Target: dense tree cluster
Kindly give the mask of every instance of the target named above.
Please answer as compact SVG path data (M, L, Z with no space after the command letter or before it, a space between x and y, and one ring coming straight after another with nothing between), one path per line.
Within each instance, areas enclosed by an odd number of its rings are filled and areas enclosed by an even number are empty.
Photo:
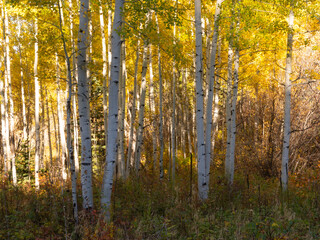
M1 122L0 166L2 178L17 186L31 183L38 192L49 181L72 191L73 214L76 225L79 221L78 210L83 209L89 212L100 209L106 221L110 220L115 179L126 180L133 177L155 175L160 183L169 180L174 187L176 178L187 175L189 170L197 169L196 179L191 179L191 196L193 186L200 200L204 201L215 192L209 179L224 168L225 185L232 191L236 174L244 176L259 175L265 178L277 178L283 192L288 191L290 175L317 169L320 154L319 117L319 47L320 5L318 1L287 0L258 1L248 0L189 1L184 0L166 1L148 0L134 1L114 0L49 0L45 1L27 0L1 0L0 78ZM99 185L100 197L94 196L94 184ZM79 206L79 190L82 194Z

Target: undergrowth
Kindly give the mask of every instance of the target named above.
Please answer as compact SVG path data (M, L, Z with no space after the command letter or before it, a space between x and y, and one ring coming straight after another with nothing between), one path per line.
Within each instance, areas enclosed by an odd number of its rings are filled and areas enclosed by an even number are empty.
M190 187L190 176L178 174L174 184L166 179L160 181L154 174L131 177L125 181L119 180L115 181L112 203L112 214L110 223L106 223L101 219L99 203L100 180L95 179L95 210L88 212L80 211L79 218L79 224L76 228L73 219L71 194L68 189L70 182L64 186L51 185L49 181L43 181L40 191L35 191L32 185L28 183L13 187L5 178L1 178L0 195L0 239L271 239L320 239L320 210L319 203L320 185L317 178L302 176L292 176L288 193L282 194L279 188L279 183L277 179L263 179L257 176L242 176L238 174L231 189L223 179L223 174L216 173L211 177L210 188L210 194L207 201L200 202L197 196L195 181ZM303 185L302 181L310 181Z

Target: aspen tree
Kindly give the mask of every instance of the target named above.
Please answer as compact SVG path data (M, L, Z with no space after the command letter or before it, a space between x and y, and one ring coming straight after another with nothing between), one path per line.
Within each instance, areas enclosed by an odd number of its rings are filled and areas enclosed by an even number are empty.
M92 159L91 140L90 117L89 92L89 85L87 77L87 68L86 55L88 44L88 40L89 8L89 0L81 0L80 5L80 19L78 41L78 82L78 103L80 124L81 142L81 182L82 186L83 206L85 209L89 209L93 208L92 176Z
M22 55L21 38L20 40L21 32L21 21L19 17L18 17L17 21L18 27L18 43L19 59L20 67L21 85L21 95L22 109L23 127L23 140L26 141L27 137L27 127L26 108L25 97L24 80L24 76L22 59Z
M172 108L171 127L171 149L172 167L171 171L172 179L173 183L175 180L175 169L176 163L175 165L176 157L176 150L175 141L176 137L175 134L176 130L175 127L175 123L176 99L176 80L175 53L174 54L173 58L172 77ZM176 41L175 42L176 34L176 25L174 22L173 33L173 45L175 45Z
M76 55L74 54L76 50L75 49L74 33L73 14L73 5L72 0L69 0L70 16L69 20L70 22L70 35L72 50L72 56L73 76L73 82L74 86L73 90L74 94L72 96L73 119L73 142L74 148L73 146L74 152L74 158L76 175L78 175L79 171L79 167L78 146L78 135L79 137L78 129L77 108L76 95L75 93L77 92L76 85L78 82L78 77L76 69Z
M141 161L141 155L143 143L144 121L145 103L147 84L146 77L148 65L149 59L148 61L149 56L148 51L149 43L149 39L145 37L144 41L143 54L142 61L141 82L140 100L139 105L139 110L138 125L137 136L136 149L135 156L136 172L138 173L140 167ZM147 21L145 25L147 27L151 19L151 12L149 11L147 15Z
M119 177L123 177L125 173L124 146L124 135L125 113L125 100L126 94L125 90L126 72L125 57L126 59L125 52L125 41L123 38L121 41L122 45L121 46L121 72L119 82L120 86L119 93L119 110L118 114L119 118L118 127L118 139L119 143L118 148L117 168L118 172L117 173Z
M292 86L290 77L292 70L292 63L293 41L293 33L294 19L293 4L293 0L291 0L290 7L291 5L288 21L287 49L286 61L285 76L285 93L284 116L284 127L283 129L284 133L283 140L282 155L281 176L282 190L287 192L288 184L288 170L289 172L288 165L289 161L290 131L290 121L291 99L291 88Z
M38 25L37 20L36 18L34 23L35 31L35 47L34 68L34 74L35 94L35 135L36 139L35 144L35 185L36 189L40 189L39 176L39 171L40 151L40 122L39 124L40 114L39 112L40 108L40 86L38 78Z
M231 115L232 99L232 95L231 88L232 90L233 70L233 59L234 55L233 48L233 33L234 24L233 19L231 19L230 28L231 35L228 44L228 55L227 76L227 86L226 107L226 117L227 139L226 153L225 162L225 174L229 184L232 184L231 179L231 175L232 175L230 167L231 161L230 157L231 135L231 120L232 122ZM233 13L234 12L232 8L232 15ZM234 0L233 3L234 5Z
M9 36L9 31L8 14L6 10L6 7L4 5L5 19L5 28L4 28L6 52L5 75L5 77L7 81L7 89L9 94L7 102L7 110L9 117L8 119L9 123L7 131L7 135L9 143L10 153L9 158L11 162L12 166L12 174L13 184L15 185L17 184L17 180L15 158L15 148L14 127L14 105L12 93L11 69L11 64Z
M238 11L238 18L236 26L236 34L234 37L233 32L229 41L228 60L228 66L227 97L226 107L227 111L227 146L225 166L226 173L226 177L229 185L233 185L234 173L235 144L236 134L236 109L238 89L239 67L239 38L238 34L239 28L239 8ZM230 29L232 33L233 27L233 20L232 20ZM233 65L234 61L234 71L232 71ZM232 49L235 44L235 51Z
M111 73L111 79L109 89L109 103L108 126L108 133L107 131L108 139L106 161L104 172L102 187L101 205L104 212L105 219L108 220L110 219L110 211L111 197L113 182L114 165L116 160L117 152L118 110L118 102L119 84L120 68L121 46L121 40L120 33L122 22L122 13L124 2L124 0L115 0L115 11L113 23L113 27L111 39L112 48Z
M71 108L72 94L72 78L71 69L70 58L67 51L66 43L64 35L62 28L62 18L60 2L59 3L59 11L60 29L64 52L66 60L67 70L67 81L68 85L67 108L67 142L68 154L70 166L71 177L72 191L73 210L74 218L77 225L78 221L77 196L77 177L75 168L74 157L74 151L72 142L71 123L71 118L72 112Z
M164 146L163 137L163 89L162 72L161 61L160 42L158 45L158 67L159 87L159 135L160 149L159 166L160 176L160 180L162 180L164 176L163 159ZM155 16L156 21L158 38L160 38L159 24L158 22L157 13Z
M5 10L3 0L2 3L2 27L3 38L1 38L1 43L3 54L3 62L1 62L1 65L4 64L4 76L0 87L2 99L1 104L1 115L2 119L1 123L2 129L2 141L3 145L4 161L4 171L6 172L10 171L10 158L11 152L10 154L9 135L8 115L7 92L7 83L6 85L7 79L6 61L7 55L6 57L7 51L6 53L5 34Z
M105 136L105 145L107 145L107 118L108 114L107 109L107 84L106 84L108 77L108 64L107 47L105 33L105 26L103 12L102 6L101 4L101 0L99 2L100 6L99 7L99 13L100 25L102 50L103 68L102 72L103 78L103 107Z
M56 51L56 62L57 82L58 86L57 93L57 114L58 118L59 134L60 138L61 154L61 174L63 181L66 181L67 179L66 163L67 155L65 132L65 127L63 103L62 102L61 96L63 92L61 88L60 75L60 69L58 55Z
M219 31L219 18L221 10L221 5L223 1L224 0L218 0L216 4L216 7L214 19L214 26L212 42L211 47L212 47L211 54L209 80L209 85L207 95L207 99L206 122L206 141L205 139L206 147L206 171L207 185L209 182L210 164L211 160L211 156L212 122L212 107L213 101L215 76L216 62L216 57L218 41Z
M134 145L135 147L134 128L134 124L136 116L136 106L137 86L137 76L138 72L139 54L139 49L140 41L139 38L137 42L136 57L135 66L134 79L134 83L133 98L131 114L130 131L129 135L128 152L127 156L126 171L128 177L129 171L130 170L129 168L133 161L132 156L132 152L134 153L135 148L133 149Z
M4 98L4 79L1 79L0 82L0 94L2 99L0 107L1 107L1 130L2 138L1 136L2 142L3 153L4 165L4 172L7 173L8 171L8 164L7 147L7 143L5 138L7 129L6 125L5 116L5 105L3 100ZM0 61L0 68L2 65L2 61Z
M215 136L218 129L219 108L219 98L220 82L219 77L220 79L221 69L221 39L218 44L218 52L217 56L218 60L218 64L219 68L217 69L217 73L215 78L215 82L216 86L215 85L214 101L213 120L212 126L213 132L211 147L211 151L213 152L214 151L215 143ZM212 156L211 159L212 161Z
M153 161L153 170L157 169L156 168L157 150L156 132L156 128L157 124L156 125L155 107L154 85L154 82L153 77L154 77L153 73L152 54L152 46L150 43L149 50L149 55L150 53L149 62L149 68L150 84L149 82L150 90L150 106L152 122L152 133L153 151L153 155L152 153Z
M196 118L197 140L197 152L198 174L198 193L201 200L207 199L208 195L208 185L206 181L207 180L206 175L205 153L204 130L204 121L203 99L204 95L202 85L202 73L203 69L202 58L202 38L201 15L201 0L195 0L195 18L196 40L196 62L195 60L196 68L196 73L195 71L196 79Z
M139 108L138 126L137 135L137 139L135 157L136 164L135 169L136 167L136 172L138 173L140 166L141 160L141 156L143 140L144 119L145 104L146 92L146 78L148 59L148 48L149 42L148 44L149 39L145 39L144 42L143 55L143 59L141 77L142 77L141 82L141 86Z

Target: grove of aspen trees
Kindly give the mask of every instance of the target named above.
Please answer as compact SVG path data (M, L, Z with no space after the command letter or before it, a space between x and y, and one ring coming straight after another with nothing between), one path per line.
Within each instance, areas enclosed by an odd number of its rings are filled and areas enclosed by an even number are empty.
M320 0L73 0L0 0L0 239L8 240L25 239L207 239L320 239Z

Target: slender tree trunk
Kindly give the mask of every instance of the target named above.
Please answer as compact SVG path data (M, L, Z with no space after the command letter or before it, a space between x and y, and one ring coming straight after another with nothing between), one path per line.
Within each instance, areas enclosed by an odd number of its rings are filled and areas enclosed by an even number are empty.
M13 184L16 185L17 183L16 167L15 162L15 149L14 128L14 105L12 93L11 72L11 62L10 55L9 34L9 30L8 15L6 9L6 7L4 7L5 15L5 32L4 30L5 35L6 55L6 73L8 84L9 102L9 106L7 110L8 111L9 109L9 126L7 134L7 136L9 132L10 156L12 167L12 172Z
M231 39L229 43L228 56L228 74L227 87L226 108L226 118L227 136L227 140L225 164L225 173L226 177L229 182L229 184L231 184L230 179L231 181L231 177L230 160L231 162L230 157L231 135L231 120L232 122L231 116L232 96L231 89L232 91L232 85L233 71L232 73L233 65L233 46L231 41Z
M47 117L48 133L49 148L50 164L50 171L49 169L50 174L52 174L53 160L52 146L51 135L51 129L50 118L49 109L48 96L48 92L46 87L46 109ZM49 176L52 177L52 176L53 175Z
M164 148L163 133L163 86L162 75L161 60L160 43L158 46L158 68L159 74L158 72L159 78L159 135L160 149L159 166L160 176L160 180L162 180L164 176L163 157ZM157 14L155 16L156 20L157 30L158 37L160 37L160 34L158 21Z
M230 184L233 184L234 172L235 150L236 130L236 108L238 92L239 64L239 51L237 47L236 48L235 52L234 67L234 78L232 99L231 116L231 129L230 138L231 136L230 143L230 167L229 165L230 176L228 180Z
M57 106L58 120L59 132L61 148L61 175L64 182L67 180L66 162L67 156L66 142L65 131L64 112L61 96L63 92L61 88L60 77L60 72L59 61L57 53L56 54L56 66L58 90L57 91Z
M19 16L18 19L18 47L19 55L20 67L21 85L21 94L22 110L23 128L23 140L26 141L27 137L27 125L26 110L25 97L24 82L22 57L22 51L20 38L21 34L21 22Z
M74 87L73 89L74 93L72 96L73 117L73 132L74 158L75 166L76 176L78 176L79 170L79 166L78 147L78 135L79 137L78 128L77 109L76 94L75 94L77 91L76 86L78 82L78 77L76 67L76 58L75 54L76 50L75 47L74 34L73 13L73 5L72 0L69 0L70 16L69 21L70 19L70 34L72 50L72 54L73 74L73 81Z
M112 43L112 50L111 73L111 80L109 90L109 103L108 126L108 133L107 131L108 139L106 161L104 172L102 188L101 204L103 209L105 218L108 220L110 219L110 212L111 196L113 183L113 179L114 165L116 160L117 152L117 137L118 115L118 104L119 82L120 68L121 46L121 40L119 32L121 30L122 20L122 11L124 3L124 0L115 0L115 12L114 16L112 36L111 35Z
M120 78L119 105L119 112L118 133L119 146L118 153L118 164L117 162L118 170L118 175L119 177L123 177L125 173L124 146L124 134L125 112L125 99L126 95L125 88L126 73L125 58L126 58L125 53L125 40L122 40L121 51L121 73Z
M215 143L215 139L216 133L218 129L219 108L219 99L220 83L219 78L221 71L221 41L220 39L218 46L218 64L219 68L218 68L216 77L215 78L215 84L216 84L214 96L214 104L213 117L213 121L212 125L213 131L211 151L213 152L214 151ZM211 162L213 158L214 157L211 157Z
M153 73L152 56L152 47L151 43L149 49L150 53L149 62L149 66L150 84L149 82L150 90L150 105L152 124L152 130L153 148L153 170L157 169L156 168L157 152L157 146L156 129L157 123L155 113L155 105L154 86L154 82L153 77L154 77Z
M107 108L107 89L108 69L108 64L107 47L105 33L105 27L104 20L103 11L101 3L101 0L99 1L100 7L99 5L100 24L100 28L102 39L102 48L103 68L102 72L103 76L103 109L104 119L105 145L107 145L107 125L108 127L107 120L108 115Z
M214 84L215 77L216 61L216 57L218 41L219 29L219 18L221 10L221 5L223 1L224 0L218 0L216 6L214 21L214 28L212 42L211 46L212 46L210 65L209 84L207 95L208 96L207 100L206 119L206 141L205 139L206 145L206 176L207 180L206 181L208 185L209 183L210 168L211 156L211 142L212 136L211 138L212 132L212 106L213 102Z
M134 79L134 85L133 96L132 111L131 116L130 131L128 147L127 162L126 167L127 177L129 174L129 167L133 162L132 155L132 151L133 153L135 149L132 149L133 146L135 146L134 137L134 124L136 116L136 106L137 86L137 75L138 71L139 55L139 47L140 43L139 39L137 43L136 58L135 66Z
M6 136L7 126L6 127L5 115L6 109L4 101L1 101L1 125L2 143L3 150L4 168L4 172L7 173L8 171L8 156ZM0 84L0 90L1 98L4 99L4 90L5 92L4 83L4 79L1 79ZM2 62L1 60L0 65L2 68Z
M175 181L175 168L176 164L175 163L176 157L176 153L175 138L176 140L175 131L175 123L176 99L176 76L175 57L175 52L173 58L172 78L172 108L171 135L171 151L172 167L171 173L173 184ZM176 37L176 25L174 22L173 35L173 45L177 44L176 43L175 39Z
M197 144L198 178L198 189L199 197L202 201L208 198L208 187L206 175L205 147L204 136L204 120L203 99L202 76L203 69L202 60L202 38L201 15L201 0L195 0L195 16L196 38L196 114L197 136Z
M39 176L39 171L40 151L40 125L39 121L40 115L39 111L40 109L40 86L38 78L38 25L37 20L36 18L34 25L35 23L35 51L34 68L34 72L35 92L35 133L36 137L35 146L35 185L36 189L40 189Z
M144 118L145 105L146 91L146 78L148 59L148 46L149 44L147 39L145 39L144 42L143 58L143 62L141 76L142 77L141 82L141 87L139 109L139 116L138 125L137 138L136 151L135 155L136 167L137 174L138 173L140 166L141 160L141 156L143 141Z
M287 55L286 59L285 80L285 95L284 118L284 133L283 142L282 157L281 176L282 190L287 192L288 184L288 170L289 172L288 165L289 161L290 131L290 121L291 99L291 87L292 87L290 78L292 70L292 62L293 40L293 30L294 18L293 5L293 1L291 1L291 8L288 21L289 25L287 40Z
M71 67L70 60L69 56L67 52L66 43L64 35L62 28L62 18L60 2L59 3L60 29L62 41L63 41L63 47L65 55L67 68L67 79L68 87L67 108L67 144L70 167L71 176L72 190L72 194L73 208L74 218L76 222L77 225L78 221L78 217L77 198L77 177L75 168L74 157L71 128L71 118L72 112L71 108L72 94L72 85L73 81L72 80Z
M81 0L79 32L78 41L78 101L81 135L81 182L82 186L83 206L85 209L89 209L93 208L93 201L92 178L92 157L91 140L90 117L89 90L89 83L87 77L87 70L86 55L88 44L88 35L89 13L89 0Z

